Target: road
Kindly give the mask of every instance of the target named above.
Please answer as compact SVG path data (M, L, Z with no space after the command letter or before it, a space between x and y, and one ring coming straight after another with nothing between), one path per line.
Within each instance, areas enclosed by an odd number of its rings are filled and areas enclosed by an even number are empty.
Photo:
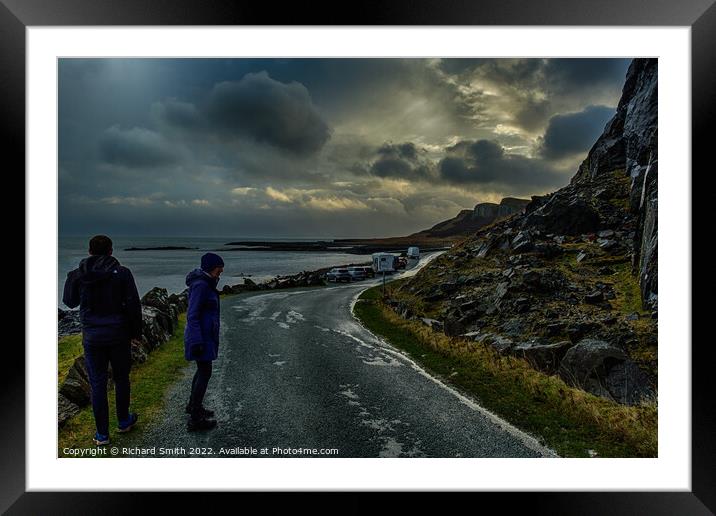
M553 456L553 452L539 445L537 441L484 410L476 403L429 375L411 360L372 334L353 317L351 307L360 292L380 279L320 288L308 288L243 294L222 299L220 358L215 363L204 405L217 412L218 427L207 432L187 433L184 409L194 369L192 365L169 392L165 412L154 427L146 429L137 445L144 447L210 447L215 457L220 449L269 448L271 457L291 456L286 451L274 453L274 448L337 449L337 457L530 457ZM419 266L402 274L411 274L427 261L424 257Z

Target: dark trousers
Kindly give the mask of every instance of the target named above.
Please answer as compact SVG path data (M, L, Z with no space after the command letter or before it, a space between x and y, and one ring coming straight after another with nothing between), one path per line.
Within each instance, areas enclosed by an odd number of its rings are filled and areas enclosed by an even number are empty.
M212 361L202 361L196 360L197 369L193 378L189 404L191 408L191 413L192 419L199 419L201 416L201 410L203 401L212 372Z
M107 395L108 367L111 363L113 380L115 384L116 408L118 421L124 422L129 419L130 385L129 377L131 358L130 341L124 341L114 344L94 344L83 341L85 361L91 388L91 399L97 432L104 435L109 435L109 413Z

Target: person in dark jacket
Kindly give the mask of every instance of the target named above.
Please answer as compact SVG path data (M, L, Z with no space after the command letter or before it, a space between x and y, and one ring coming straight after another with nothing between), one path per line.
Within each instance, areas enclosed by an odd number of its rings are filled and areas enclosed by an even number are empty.
M216 287L224 266L223 259L214 253L205 253L201 259L201 267L190 272L186 278L186 283L189 288L188 295L188 306L184 339L186 360L195 361L197 368L192 383L190 398L185 411L191 414L187 427L188 431L205 430L216 427L217 423L213 417L214 412L203 407L203 401L212 372L212 361L218 357L220 304L219 293Z
M81 260L78 268L69 272L64 286L63 303L72 309L79 306L85 362L91 387L91 398L96 427L94 441L98 446L109 444L109 415L107 395L108 364L112 366L112 376L115 384L116 406L119 433L130 431L138 419L137 413L129 413L130 395L129 377L131 354L130 340L141 336L142 314L140 301L135 282L130 270L122 266L112 255L112 241L107 236L97 235L89 241L89 257Z

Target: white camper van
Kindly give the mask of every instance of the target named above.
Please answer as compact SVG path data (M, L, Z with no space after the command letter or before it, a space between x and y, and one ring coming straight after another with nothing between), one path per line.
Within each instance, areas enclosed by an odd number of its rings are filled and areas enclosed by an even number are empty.
M413 259L418 260L419 258L419 248L417 247L409 247L407 251L407 256L409 259Z
M373 269L376 273L381 272L391 272L395 271L395 255L388 253L375 253L372 255L373 261Z

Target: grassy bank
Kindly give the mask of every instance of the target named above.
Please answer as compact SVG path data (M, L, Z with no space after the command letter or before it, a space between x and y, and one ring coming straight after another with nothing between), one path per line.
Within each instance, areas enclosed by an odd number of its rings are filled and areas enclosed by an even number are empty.
M119 446L132 440L136 430L140 431L156 420L164 404L164 397L168 387L174 383L187 364L184 358L183 335L186 318L182 313L179 317L179 324L173 336L165 343L148 355L147 361L141 364L133 365L130 375L131 389L131 410L139 413L140 417L138 425L132 432L125 435L116 432L117 424L113 391L108 393L110 417L110 431L112 444ZM91 406L86 406L59 430L58 457L68 456L61 451L65 448L82 448L95 447L91 439L96 431ZM68 369L75 357L82 354L81 336L70 336L60 340L59 347L59 358L60 374Z
M404 320L380 301L381 287L375 287L363 292L355 306L355 314L366 327L403 351L428 371L452 386L478 400L482 405L516 426L533 435L563 457L655 457L657 453L657 405L624 406L567 386L560 378L541 373L533 369L522 359L500 356L489 347L466 339L445 336L416 321ZM394 288L399 282L392 282L388 288Z

